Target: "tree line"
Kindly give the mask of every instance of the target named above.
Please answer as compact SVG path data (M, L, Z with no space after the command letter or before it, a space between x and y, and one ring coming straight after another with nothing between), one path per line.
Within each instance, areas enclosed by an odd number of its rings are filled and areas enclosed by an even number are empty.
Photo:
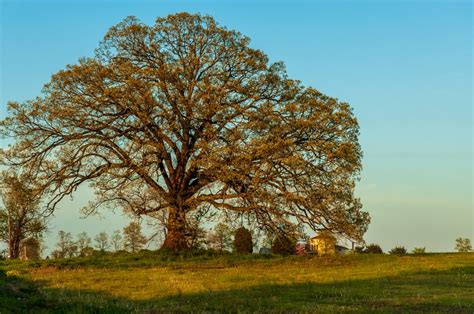
M132 252L138 252L149 241L142 232L140 226L137 222L133 222L123 228L122 232L119 230L115 230L110 236L105 232L101 232L92 239L86 232L79 233L74 240L72 233L61 230L58 234L58 239L55 250L50 253L53 258L62 258L79 256L80 257L90 256L98 252L103 252L112 251L117 252L121 250Z
M74 239L70 232L66 232L62 230L58 232L55 248L51 253L51 258L66 258L91 256L98 253L127 251L128 252L136 252L142 249L154 239L152 238L147 238L142 232L140 224L136 222L132 222L121 231L117 230L113 231L110 235L105 232L100 232L93 239L85 232L78 233ZM193 250L213 250L219 252L253 253L258 245L270 247L273 252L279 254L284 252L278 246L281 241L277 241L276 238L268 234L263 236L254 229L252 230L242 227L235 229L223 222L218 222L213 228L206 230L203 228L197 233L191 244ZM294 237L285 249L291 251L291 248L295 246L297 239Z

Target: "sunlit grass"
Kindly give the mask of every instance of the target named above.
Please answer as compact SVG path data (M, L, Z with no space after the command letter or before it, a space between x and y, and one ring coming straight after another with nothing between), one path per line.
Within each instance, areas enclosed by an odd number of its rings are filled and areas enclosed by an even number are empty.
M122 312L155 310L212 311L238 310L255 312L289 310L314 311L365 311L369 310L392 311L404 310L411 311L448 311L472 312L474 308L474 253L461 254L431 254L420 256L356 255L341 257L320 258L294 257L276 257L270 258L227 256L211 258L195 258L156 262L138 267L131 262L108 267L96 260L100 267L94 266L94 260L69 262L68 267L57 268L47 264L37 267L15 264L15 269L19 269L23 279L37 283L41 293L54 309L68 311L94 311L98 309Z

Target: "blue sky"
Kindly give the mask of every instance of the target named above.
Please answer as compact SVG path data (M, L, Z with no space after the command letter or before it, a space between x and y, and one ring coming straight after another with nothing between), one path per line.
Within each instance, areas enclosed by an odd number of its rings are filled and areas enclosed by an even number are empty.
M472 35L472 5L470 1L82 1L1 1L0 94L0 116L5 117L7 100L22 101L37 96L52 74L84 56L90 56L109 27L131 14L150 25L157 17L183 11L210 14L222 25L239 31L252 39L251 46L262 50L274 61L284 60L289 76L352 105L361 127L360 142L364 152L362 179L358 184L357 193L373 219L365 240L380 243L385 251L397 245L425 247L430 251L451 251L456 237L474 238L473 191ZM47 242L49 249L53 247L57 231L62 229L76 234L84 230L93 235L104 230L108 232L122 228L128 221L118 213L103 213L102 218L94 217L79 220L79 207L87 201L90 193L84 188L70 201L64 203L56 213Z

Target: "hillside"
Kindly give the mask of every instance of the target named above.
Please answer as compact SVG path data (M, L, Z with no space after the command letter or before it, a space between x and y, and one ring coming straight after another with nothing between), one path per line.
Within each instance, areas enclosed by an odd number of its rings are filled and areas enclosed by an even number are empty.
M110 312L212 311L277 312L285 311L318 312L365 312L369 311L388 312L474 312L474 253L430 254L415 256L361 255L321 258L298 257L217 255L205 253L195 256L175 256L151 252L143 252L138 254L108 255L91 258L35 262L0 262L0 313L17 312Z

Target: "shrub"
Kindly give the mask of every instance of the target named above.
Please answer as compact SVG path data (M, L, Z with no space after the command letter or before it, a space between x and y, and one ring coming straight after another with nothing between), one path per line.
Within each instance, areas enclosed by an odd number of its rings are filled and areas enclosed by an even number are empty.
M426 251L425 247L416 247L412 250L412 254L425 254L426 252Z
M250 231L242 227L236 230L234 238L234 248L235 252L240 253L252 253L253 249L252 238Z
M364 250L363 252L365 253L372 254L383 254L383 250L381 248L378 244L369 244Z
M288 237L284 236L277 236L274 240L272 244L272 253L274 254L287 255L294 254L295 252L295 246L293 242Z
M357 253L365 253L364 251L364 247L362 246L357 246L354 248L354 252Z
M407 254L407 251L405 247L401 246L397 246L395 247L389 251L389 254L396 255L403 255Z

